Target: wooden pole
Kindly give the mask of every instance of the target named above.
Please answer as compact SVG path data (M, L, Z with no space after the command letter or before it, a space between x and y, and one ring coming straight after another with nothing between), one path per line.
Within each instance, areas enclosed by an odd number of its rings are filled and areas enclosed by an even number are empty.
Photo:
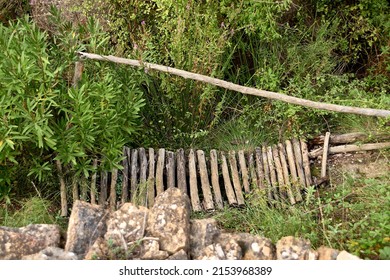
M299 187L299 181L298 176L293 148L292 144L290 140L286 140L285 142L286 150L287 157L291 176L292 180L292 184L294 188L293 194L294 192L295 194L295 199L297 202L302 201L302 197L300 188Z
M288 166L286 158L286 151L283 144L279 143L278 145L279 149L279 154L280 160L282 167L285 185L286 190L287 194L289 200L292 205L296 203L293 192L292 193L291 187L290 174L289 176Z
M167 156L167 162L166 166L167 176L167 188L176 187L175 180L175 156L174 152L170 151L168 151L166 152Z
M214 192L214 196L216 204L219 209L223 209L223 201L221 192L220 188L219 179L218 164L217 151L213 149L213 150L210 151L210 162L211 180L212 188Z
M258 186L258 179L256 173L255 164L254 153L252 152L253 153L249 153L248 158L249 173L250 177L251 184L252 188L255 188L255 190Z
M116 63L124 64L137 67L141 67L180 76L186 79L190 79L199 81L242 93L281 101L297 105L318 109L346 113L350 113L370 116L385 117L390 117L390 110L383 110L366 108L362 108L330 104L308 100L291 96L285 94L262 90L238 85L230 82L190 72L156 64L143 62L136 60L127 59L113 56L107 56L83 52L77 52L80 56L85 58L103 61L110 61Z
M313 184L311 174L309 157L308 153L308 149L307 144L304 140L300 139L301 149L302 153L303 167L305 175L306 181L306 186L310 186Z
M117 181L118 169L114 168L111 173L110 193L109 200L109 205L111 210L114 211L116 208L116 185Z
M222 170L222 174L223 176L225 189L226 195L228 199L229 205L235 206L238 204L237 201L232 185L230 178L227 161L226 158L225 154L222 152L221 151Z
M326 132L324 143L323 154L322 158L321 171L321 178L325 178L326 176L327 162L328 152L329 146L330 132Z
M304 171L303 167L303 163L302 154L299 141L298 140L294 138L292 141L294 151L296 166L300 182L300 186L302 190L303 189L306 187L306 180Z
M123 147L123 154L124 158L122 162L123 169L122 172L123 176L122 181L122 185L121 204L122 204L126 203L128 199L128 191L129 173L129 169L130 153L130 149L127 147Z
M206 163L205 156L204 152L201 150L197 150L198 164L199 168L199 172L204 201L204 208L207 210L214 210L214 205L212 197L208 175Z
M96 200L97 192L96 186L97 168L98 160L95 158L93 161L93 171L91 179L91 204L95 205L96 204Z
M138 185L138 150L136 149L132 149L131 152L131 156L130 175L130 198L133 203L136 203L138 190L137 191Z
M245 204L243 195L242 190L242 188L239 177L237 163L235 153L235 151L230 151L229 154L229 160L232 178L234 188L238 204L240 206Z
M197 172L196 168L195 155L193 150L191 149L189 153L189 167L190 187L190 196L192 208L193 211L200 211L202 210L199 198L197 182Z
M177 156L177 165L176 163L177 169L177 183L178 187L182 192L186 194L188 193L187 189L186 174L186 167L185 169L186 163L185 158L185 154L183 149L179 149L176 154Z
M272 191L273 198L278 201L279 201L279 197L277 189L278 189L278 184L277 180L276 173L273 156L272 151L272 147L268 146L267 149L267 155L269 170L270 177L271 181L271 185L270 187Z
M360 132L356 132L352 133L349 133L338 135L331 134L329 141L329 144L348 144L353 143L359 141L369 141L370 139L374 139L377 141L390 139L390 135L388 134L377 134L369 135L365 133ZM318 145L324 144L325 135L321 135L317 137L316 137L310 141L311 144Z
M363 144L361 145L343 145L331 147L329 147L328 154L347 153L352 152L356 152L373 150L382 149L386 149L390 148L390 142L384 142L382 143ZM322 148L309 152L309 157L311 158L315 158L322 154L323 154L323 148Z
M244 189L245 192L248 193L250 192L249 181L249 176L245 158L244 151L242 150L241 149L238 153L239 164L241 172Z
M262 152L260 147L256 147L255 150L255 154L256 168L258 179L258 187L261 189L265 189L265 176L264 172L263 159Z
M268 164L267 148L264 146L262 148L262 159L264 171L264 175L266 180L266 186L268 198L268 201L271 203L273 199L272 190L273 187L271 182L270 175L270 168Z
M107 192L108 176L107 171L101 171L100 189L99 198L99 205L105 205L107 198Z
M154 150L153 148L149 148L149 166L148 185L148 191L147 189L148 197L148 208L149 208L153 207L154 203L155 195L155 186L154 188L155 181L155 177L154 173L155 169L155 159Z
M140 148L138 149L140 165L139 185L140 205L145 206L147 206L147 199L148 201L147 194L148 192L146 178L147 180L147 169L148 165L145 148Z

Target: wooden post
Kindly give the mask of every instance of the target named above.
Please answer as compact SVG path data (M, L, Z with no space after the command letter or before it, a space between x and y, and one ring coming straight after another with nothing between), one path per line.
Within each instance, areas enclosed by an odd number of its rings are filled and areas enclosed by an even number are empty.
M108 176L107 171L101 171L100 191L99 200L99 205L100 205L104 206L106 202L107 198L107 192Z
M72 195L73 203L77 200L81 199L79 198L78 181L79 178L75 175L77 174L73 174L72 181Z
M216 204L219 209L223 209L223 201L220 188L219 181L218 162L217 155L217 151L213 149L213 150L210 151L210 160L211 178L211 182L214 193L214 196Z
M204 152L201 150L197 150L198 164L199 168L199 172L204 201L204 206L206 210L214 210L214 205L210 188L210 186L207 169L205 157Z
M140 201L140 205L145 206L147 206L147 185L146 181L147 173L148 162L147 161L146 152L144 148L139 148L138 153L139 153L140 167L139 185L138 190L139 188Z
M87 179L84 174L81 174L80 177L81 193L81 200L83 201L87 201L87 197L88 189Z
M270 178L271 182L271 186L270 187L272 191L273 198L278 201L279 201L279 197L277 187L278 189L278 184L276 174L272 150L271 146L268 146L267 149L267 157L268 161Z
M291 186L290 177L289 175L288 166L286 158L286 152L284 147L283 144L279 143L278 145L279 149L279 153L281 165L282 165L283 173L285 184L287 195L289 200L292 205L296 203L293 192L292 193Z
M112 171L111 176L110 191L109 202L110 208L113 212L116 208L116 185L117 181L118 169L114 168Z
M130 153L130 149L127 147L123 147L123 154L124 158L122 162L123 169L122 172L123 175L122 184L121 204L123 204L127 202L128 198L128 189L129 175L129 171Z
M167 163L166 167L167 173L167 188L176 187L175 180L175 156L173 152L171 151L167 151Z
M165 159L165 149L159 149L158 154L157 164L156 169L156 189L157 195L158 195L164 192L163 174Z
M236 198L232 185L230 178L227 161L224 153L222 151L221 153L222 169L222 173L224 181L225 191L228 199L229 205L235 206L238 204Z
M136 149L132 149L131 154L130 176L130 187L131 191L130 194L130 198L133 203L135 203L137 199L137 197L138 189L137 191L138 185L138 180L137 176L138 170L138 150Z
M322 178L326 177L327 162L328 152L329 144L330 132L326 132L324 143L323 153L321 169L321 178Z
M263 159L262 152L260 147L256 147L255 152L256 169L258 178L258 185L260 189L265 189L265 181L266 181L264 172Z
M177 165L176 163L177 169L177 185L180 190L184 193L186 194L188 193L187 189L186 176L186 167L185 154L183 149L178 149L176 154L177 156Z
M303 168L302 152L301 151L300 144L298 140L294 138L292 141L294 151L296 166L300 182L301 188L302 189L304 189L306 186L306 180Z
M155 194L155 190L154 186L155 182L155 177L154 173L155 169L155 161L154 150L153 148L149 148L149 166L148 185L148 191L147 189L148 197L148 208L151 208L154 204Z
M62 167L61 162L58 160L54 161L56 162L57 169L60 183L60 188L61 206L61 214L59 214L63 217L67 216L68 209L67 204L67 194L65 182Z
M302 153L303 167L305 175L306 181L306 186L310 186L313 184L312 182L310 166L310 162L309 160L307 143L303 140L301 139L300 141Z
M91 179L91 204L95 205L96 203L96 199L97 191L96 186L97 168L98 160L95 158L93 161L93 171Z
M248 158L249 173L250 177L251 186L256 189L258 186L258 182L257 184L258 179L256 174L254 158L254 153L249 153Z
M191 148L189 155L189 167L190 187L190 195L192 207L193 211L201 211L202 209L200 203L198 191L197 182L197 175L195 159L194 151Z
M230 151L229 154L229 158L230 168L232 175L232 179L235 192L237 200L239 206L244 205L245 203L242 191L242 187L240 182L237 164L235 153L235 151Z
M249 176L248 171L246 164L244 152L245 151L241 150L238 153L239 162L242 178L242 180L245 192L248 193L250 192L249 180Z
M293 193L295 193L295 199L297 202L302 201L302 197L300 188L299 187L299 183L298 174L297 172L295 158L292 144L290 140L286 140L285 142L286 146L286 150L290 172L292 180L292 185L294 190Z
M263 162L264 174L266 181L266 186L268 198L269 202L272 202L273 198L272 191L272 185L270 177L270 168L268 164L268 159L266 147L263 146L262 149L262 156Z
M278 149L276 145L275 144L272 148L272 153L274 161L276 173L277 175L278 184L279 188L278 188L282 199L286 199L287 197L287 192L284 178L282 166L279 155L279 153Z

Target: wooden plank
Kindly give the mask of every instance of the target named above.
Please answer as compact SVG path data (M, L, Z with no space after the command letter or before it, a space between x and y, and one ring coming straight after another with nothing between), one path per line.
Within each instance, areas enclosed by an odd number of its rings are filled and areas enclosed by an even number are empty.
M296 202L302 201L302 197L301 192L299 185L299 180L297 171L296 166L295 158L292 144L290 140L286 140L285 142L286 148L287 157L290 171L290 174L292 179L293 193L295 193L295 198Z
M128 193L129 174L130 151L131 150L127 147L123 147L123 153L124 159L122 160L122 164L123 168L122 173L123 177L122 178L122 187L121 200L121 204L123 204L127 202L128 201L129 191Z
M97 193L96 184L97 172L97 168L98 160L95 158L93 161L93 169L91 179L91 192L90 196L91 200L91 204L95 205L96 203L96 197Z
M145 149L141 147L141 148L138 149L139 157L140 168L139 169L139 178L138 193L140 197L139 204L143 206L147 206L147 184L146 180L147 176L147 172L148 164Z
M263 146L262 149L262 157L263 161L264 175L266 183L265 188L266 186L267 194L269 202L272 202L273 198L272 191L272 185L270 177L270 168L268 164L268 159L266 147Z
M300 189L304 189L306 186L306 180L303 168L303 163L302 154L299 141L295 138L292 141L295 159L296 166L300 184Z
M351 152L356 152L373 150L382 149L386 149L390 148L390 142L384 142L382 143L376 143L357 145L340 145L342 146L329 147L328 154L346 153ZM309 155L310 158L315 158L322 154L323 154L323 148L319 148L310 152Z
M61 207L61 216L63 217L67 216L68 208L67 203L68 205L67 196L65 181L63 173L62 166L61 162L58 160L56 160L56 165L60 182L60 189Z
M238 205L237 201L232 184L230 178L228 166L226 157L224 153L222 152L221 151L222 170L222 172L224 183L226 195L227 196L229 205L235 206Z
M99 198L99 205L105 206L107 198L107 194L108 176L107 171L103 171L105 170L101 171L100 189Z
M289 200L292 205L296 203L293 192L292 192L288 166L286 158L286 152L285 148L283 144L279 143L278 145L279 149L279 154L281 165L282 165L283 173L285 184L287 195Z
M184 149L178 149L176 154L177 156L177 165L176 163L177 169L177 185L178 187L182 192L186 194L188 193L187 189L186 174L186 165Z
M283 171L279 155L279 151L277 146L275 145L273 146L272 147L272 153L275 166L276 176L277 174L278 187L274 190L279 191L279 192L280 195L283 200L287 199L287 193L285 185L284 174L283 176Z
M241 149L238 153L239 164L241 172L244 189L245 192L248 193L250 192L249 179L249 175L246 163L244 151L242 150Z
M116 210L116 185L117 181L118 169L114 168L111 173L110 193L109 200L109 206L112 211Z
M193 150L191 149L189 153L189 167L190 187L190 196L192 208L193 211L200 211L202 210L201 206L198 192L197 179L197 172L196 168L195 155Z
M311 175L310 164L308 153L308 149L307 144L304 140L300 139L301 149L302 153L303 167L305 175L306 181L306 186L310 186L313 184Z
M214 205L212 197L207 169L205 155L203 151L201 150L197 150L197 154L199 171L200 178L201 182L201 186L203 194L203 199L204 199L203 203L206 210L214 210Z
M176 187L175 180L175 157L174 152L170 151L168 151L166 152L167 160L166 168L167 174L167 188Z
M134 204L138 199L137 200L138 187L138 150L136 149L132 149L131 152L130 174L130 199Z
M324 143L323 154L322 158L321 171L321 178L322 178L326 177L327 161L329 145L330 132L326 132Z
M87 179L84 174L81 174L80 180L81 196L81 200L83 201L87 201L87 197L88 189Z
M264 189L266 188L265 185L266 180L265 175L263 162L263 158L262 151L260 147L256 147L255 152L256 171L257 172L258 180L258 186L260 189Z
M237 200L238 205L241 206L245 204L244 198L243 195L241 183L239 177L238 169L237 164L235 153L235 151L230 151L229 154L229 159L230 167L232 178L234 188Z
M165 149L159 149L158 154L157 164L156 169L156 179L155 177L156 183L156 191L157 195L160 195L163 191L164 193L163 173L165 160Z
M360 141L361 142L368 141L374 139L376 140L374 141L380 141L390 139L390 135L388 134L370 134L359 132L353 132L355 133L350 133L338 135L331 135L329 140L329 144L348 144ZM323 135L319 135L321 136L316 137L310 141L311 144L318 145L324 144L325 136Z
M256 173L255 164L254 153L252 152L248 154L248 164L250 180L251 187L257 189L258 185L258 179Z
M211 180L212 188L214 193L214 197L216 204L219 209L223 209L223 201L221 192L220 188L219 179L218 164L217 151L213 149L213 150L210 151L210 162L211 176Z
M278 188L278 183L276 174L276 170L273 157L272 151L272 147L268 145L267 150L267 157L268 161L270 178L271 182L271 187L273 198L278 201L279 201L279 196L277 188Z
M77 174L73 174L72 181L72 195L73 203L77 200L81 199L80 198L79 195L79 191L78 180L79 180L78 176L75 175Z
M150 209L154 204L155 194L155 186L154 188L155 182L155 177L154 173L155 169L155 159L154 150L153 148L149 148L149 168L148 183L148 187L147 191L148 195L148 201L147 205Z

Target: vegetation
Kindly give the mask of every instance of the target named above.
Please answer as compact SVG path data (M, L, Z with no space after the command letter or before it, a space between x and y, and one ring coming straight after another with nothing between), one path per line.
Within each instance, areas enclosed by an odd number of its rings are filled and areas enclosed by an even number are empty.
M84 185L96 170L92 159L99 159L99 169L121 168L122 145L148 147L222 149L252 148L263 143L276 143L294 136L311 136L328 130L346 132L357 131L390 133L389 120L319 111L222 90L216 87L163 74L124 67L103 62L84 61L84 73L76 86L72 80L78 51L116 55L169 66L219 78L243 85L279 92L312 100L345 105L390 109L390 35L390 5L386 0L368 1L293 0L271 1L239 0L207 1L139 0L59 1L60 12L41 1L0 1L0 224L17 226L30 222L58 221L58 210L59 196L58 177L55 161L59 160L68 179L66 185L69 193L73 179ZM269 208L258 193L251 194L244 209L227 209L216 216L226 228L245 230L277 238L283 235L298 235L310 239L315 246L323 244L350 251L366 258L389 258L389 225L387 220L389 200L389 178L351 180L346 173L345 182L330 189L310 190L304 203L291 207ZM42 219L31 221L24 218L30 210Z

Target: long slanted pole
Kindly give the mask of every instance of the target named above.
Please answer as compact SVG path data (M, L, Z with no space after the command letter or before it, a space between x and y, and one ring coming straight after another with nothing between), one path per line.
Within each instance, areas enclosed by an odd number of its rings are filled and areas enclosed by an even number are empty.
M380 117L390 117L390 111L386 110L345 106L319 102L308 100L274 92L252 88L239 85L219 79L178 69L156 64L143 62L136 60L122 58L109 55L109 56L95 54L83 52L77 52L80 56L85 58L103 61L107 61L155 70L175 75L180 76L186 79L190 79L203 82L227 89L250 95L258 96L266 98L278 100L289 103L302 106L323 110L364 115Z

